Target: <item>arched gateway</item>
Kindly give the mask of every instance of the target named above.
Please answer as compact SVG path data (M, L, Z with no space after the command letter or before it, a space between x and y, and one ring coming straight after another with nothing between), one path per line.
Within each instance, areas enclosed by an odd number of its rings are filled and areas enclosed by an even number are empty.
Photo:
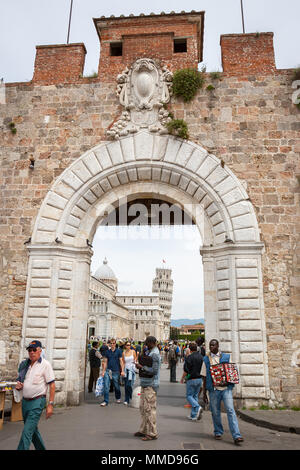
M92 241L97 227L107 211L119 201L125 199L152 198L180 204L188 214L192 216L201 233L203 244L201 252L203 258L204 274L206 336L208 340L213 337L219 338L222 350L232 354L232 360L240 366L241 382L236 391L236 396L246 402L269 398L269 388L261 265L261 256L263 248L253 207L242 184L222 161L196 144L168 135L161 135L145 129L126 135L115 141L104 142L84 154L60 175L45 198L39 212L28 251L30 256L23 327L22 346L35 336L43 340L54 369L57 381L57 392L56 399L58 403L78 404L83 396L88 294L88 286L92 251L86 240Z

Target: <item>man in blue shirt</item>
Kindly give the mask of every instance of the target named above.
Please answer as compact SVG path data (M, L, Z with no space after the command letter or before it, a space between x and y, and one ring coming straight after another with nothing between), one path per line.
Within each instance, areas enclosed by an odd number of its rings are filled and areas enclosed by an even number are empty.
M238 445L244 441L240 433L238 422L234 408L232 390L235 384L230 384L223 386L214 386L210 370L210 366L222 363L230 363L230 354L222 353L219 349L219 343L217 339L212 339L209 344L210 352L205 356L200 374L203 378L203 399L206 404L208 401L206 391L207 389L209 392L209 396L210 408L213 422L215 439L221 439L224 432L221 419L221 402L223 401L227 415L229 428L235 444Z
M123 363L122 358L122 350L116 347L116 340L111 338L111 349L106 350L103 360L102 376L104 377L104 400L101 404L101 406L107 406L109 402L109 392L111 379L114 385L115 392L115 396L117 403L121 403L120 377L120 371L122 376L125 376ZM111 372L111 377L109 376Z

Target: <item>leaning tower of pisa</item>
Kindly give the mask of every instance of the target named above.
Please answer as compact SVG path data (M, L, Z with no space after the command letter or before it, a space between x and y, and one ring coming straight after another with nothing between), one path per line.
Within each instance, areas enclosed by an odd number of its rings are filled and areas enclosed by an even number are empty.
M156 268L156 275L153 280L152 289L153 293L159 293L159 306L162 310L162 320L164 324L165 337L169 337L170 324L171 318L172 305L173 289L172 270L167 268Z

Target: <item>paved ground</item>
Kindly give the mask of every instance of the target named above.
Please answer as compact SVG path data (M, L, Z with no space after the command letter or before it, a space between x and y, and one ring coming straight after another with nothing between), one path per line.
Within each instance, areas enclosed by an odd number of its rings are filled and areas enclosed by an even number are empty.
M64 408L55 407L54 417L47 421L42 417L39 428L48 450L170 450L191 450L195 451L208 450L300 450L300 435L293 433L264 428L239 418L240 429L245 441L242 446L237 447L233 443L228 427L226 415L222 415L225 432L222 441L214 441L211 415L209 411L204 411L202 421L192 422L187 419L189 408L184 408L185 401L185 386L179 383L173 385L169 381L169 372L163 364L161 374L161 384L158 397L158 423L159 439L155 441L144 442L132 435L138 430L140 421L139 410L114 402L114 394L110 394L112 402L109 406L104 408L99 406L99 401L90 395L85 403L78 407ZM16 449L23 426L22 422L12 423L6 420L0 434L0 450L12 450ZM292 412L289 418L285 411L274 412L270 411L262 411L265 420L271 421L271 416L282 424L288 420L295 428L299 426L300 412ZM179 366L177 374L179 379L183 367ZM280 414L278 418L270 413Z

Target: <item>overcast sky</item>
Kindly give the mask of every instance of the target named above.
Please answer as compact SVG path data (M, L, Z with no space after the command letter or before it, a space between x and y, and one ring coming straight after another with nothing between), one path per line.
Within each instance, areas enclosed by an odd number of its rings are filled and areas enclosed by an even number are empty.
M92 19L111 15L115 16L145 13L175 12L196 10L205 12L204 51L204 62L208 71L221 70L220 47L220 34L242 33L240 0L156 0L146 1L128 0L124 2L113 0L105 2L97 0L73 0L73 11L70 38L70 42L83 42L87 49L85 75L97 70L99 58L99 40ZM3 77L5 82L24 81L32 80L36 45L55 44L66 44L67 36L70 0L0 0L0 78ZM246 32L274 32L275 57L277 68L293 68L300 65L299 48L299 34L300 0L243 0Z
M174 283L172 318L203 318L203 287L202 262L199 250L201 243L201 237L196 226L187 225L185 226L157 226L152 228L148 226L99 227L93 241L94 257L93 255L91 270L93 275L106 256L109 265L113 270L119 282L119 291L124 292L138 293L152 292L152 281L155 276L155 268L166 267L172 269L172 276Z
M174 286L173 318L198 318L203 316L202 270L199 249L201 241L196 228L187 228L184 233L171 229L163 234L152 232L146 227L139 231L125 228L119 229L119 239L113 229L105 233L101 228L97 233L93 242L95 254L92 263L92 272L102 263L105 256L119 279L121 291L151 291L155 268L161 266L164 258L173 272ZM70 39L70 43L84 42L87 52L84 75L97 71L100 51L99 40L92 19L102 16L157 13L175 11L205 11L204 48L204 63L209 71L221 70L220 34L242 33L240 0L154 0L150 2L133 0L122 2L115 0L107 2L96 0L74 0ZM57 44L66 44L70 4L70 0L0 0L0 76L7 82L30 81L33 75L36 45ZM299 34L300 0L243 0L246 32L274 32L275 57L277 68L293 68L300 65L299 46Z

